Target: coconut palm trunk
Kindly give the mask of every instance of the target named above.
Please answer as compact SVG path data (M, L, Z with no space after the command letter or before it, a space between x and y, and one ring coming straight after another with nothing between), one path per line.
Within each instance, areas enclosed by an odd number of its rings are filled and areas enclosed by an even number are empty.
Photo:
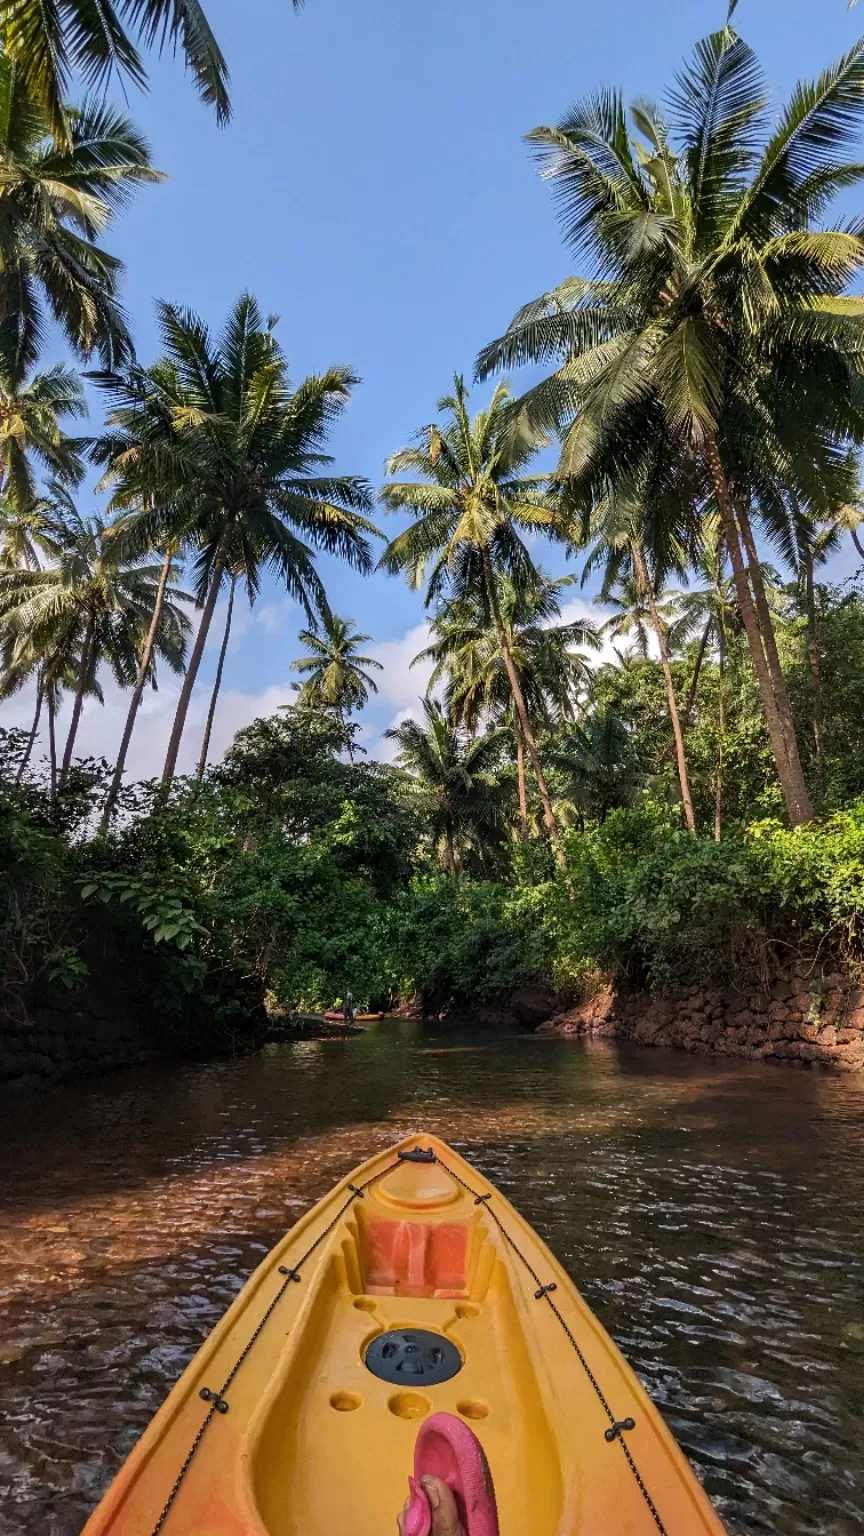
M824 717L820 641L812 554L808 548L803 559L806 614L807 618L807 647L812 689L812 720L817 777L820 793L824 797L826 790L826 772L824 742Z
M781 665L772 618L760 562L747 510L743 503L737 507L737 519L747 557L751 584L769 672L785 741L787 756L801 806L806 812L806 820L812 820L813 811L801 764L790 697Z
M200 783L205 772L217 702L220 690L230 635L237 578L235 576L231 581L225 626L214 685L211 696L197 771L197 778Z
M450 874L454 879L458 876L459 870L459 865L457 859L455 838L452 826L448 820L445 836L446 838L447 861Z
M95 625L91 619L87 629L82 649L79 674L74 697L73 709L62 762L59 781L62 788L71 765L74 746L82 713L84 695L90 670L92 657Z
M159 629L174 556L173 549L165 555L162 567L150 626L143 649L113 776L104 807L99 831L101 836L107 833L120 791L129 747L134 727L150 668L154 648Z
M686 825L689 832L694 833L696 829L695 817L687 767L684 739L666 638L666 632L658 611L642 548L636 544L633 551L635 572L647 600L652 624L658 644L667 693L667 704L673 730L678 774Z
M684 726L689 725L695 703L700 675L712 626L712 621L710 617L702 632L696 657L683 717Z
M850 529L852 539L855 547L862 561L864 561L864 547L861 542L856 528Z
M559 827L553 808L535 739L528 715L518 673L513 660L500 608L491 559L488 548L483 549L483 566L488 596L499 644L507 673L517 717L525 744L535 772L544 812L544 817L559 865L564 868L566 861Z
M57 793L57 763L56 740L56 706L54 690L50 689L48 700L49 736L50 788L50 797L52 808L56 801Z
M518 719L514 719L514 730L515 740L521 840L526 843L529 841L529 827L525 765L524 741Z
M790 822L794 826L805 824L812 819L812 810L799 762L796 773L788 755L786 739L777 705L759 623L742 551L734 508L716 437L710 435L706 441L706 461L714 489L730 559L738 605L763 704L767 728Z
M44 697L44 689L41 672L40 672L37 683L37 689L36 702L33 720L25 751L18 766L14 781L16 785L20 785L26 768L30 760L38 731Z
M355 767L355 758L353 738L349 730L347 718L344 708L340 707L339 712L339 720L342 727L346 734L348 759L351 767Z
M213 572L197 635L181 690L166 756L161 782L162 792L166 791L174 777L178 755L192 694L212 621L227 560L231 529L227 526L220 540L214 563Z
M725 704L725 629L721 618L719 629L718 664L718 736L714 783L714 841L721 842L725 762L725 727L726 723Z

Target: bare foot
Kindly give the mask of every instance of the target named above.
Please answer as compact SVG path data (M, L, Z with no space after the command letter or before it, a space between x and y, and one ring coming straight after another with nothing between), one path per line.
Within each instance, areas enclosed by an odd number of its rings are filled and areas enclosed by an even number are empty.
M464 1536L464 1531L458 1516L455 1500L450 1489L442 1479L431 1475L426 1475L421 1480L421 1484L428 1497L432 1512L432 1536ZM399 1536L404 1536L404 1521L410 1502L410 1497L406 1502L398 1519Z

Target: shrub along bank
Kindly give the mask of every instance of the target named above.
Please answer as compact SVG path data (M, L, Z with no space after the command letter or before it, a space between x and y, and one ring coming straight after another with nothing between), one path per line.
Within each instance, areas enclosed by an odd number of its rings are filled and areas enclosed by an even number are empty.
M164 805L151 785L129 790L120 829L107 838L92 834L92 812L104 789L106 765L82 764L55 805L37 779L16 787L7 772L0 795L2 1006L4 1025L0 1069L8 1079L49 1069L55 1036L55 1064L242 1048L262 1038L266 1008L319 1008L350 988L358 1002L379 1004L415 996L427 1010L506 999L518 987L542 981L573 1002L607 979L655 992L742 976L764 990L800 956L816 975L853 974L864 958L864 800L795 832L770 819L731 829L721 842L681 832L672 809L645 801L567 835L567 867L562 873L542 847L511 845L499 851L493 880L436 871L419 838L416 800L402 775L384 764L343 762L341 726L308 712L284 710L241 733L222 767L200 783L180 780Z

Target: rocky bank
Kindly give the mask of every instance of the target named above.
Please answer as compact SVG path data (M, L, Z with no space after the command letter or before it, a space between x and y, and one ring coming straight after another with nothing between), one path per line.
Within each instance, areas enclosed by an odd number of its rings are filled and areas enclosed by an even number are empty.
M802 961L789 973L768 984L735 983L727 986L691 985L658 995L609 986L578 1006L556 1014L539 1027L538 1033L570 1036L623 1038L648 1046L665 1046L694 1052L789 1063L796 1066L818 1064L846 1071L864 1071L864 989L847 975L818 973L811 962Z

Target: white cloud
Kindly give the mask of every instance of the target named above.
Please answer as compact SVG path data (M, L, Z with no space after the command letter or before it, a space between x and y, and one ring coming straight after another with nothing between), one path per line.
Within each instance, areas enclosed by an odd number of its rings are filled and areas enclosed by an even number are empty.
M266 603L257 603L252 612L252 621L268 634L275 634L281 630L292 613L296 605L284 597L278 601Z
M127 778L148 778L158 776L162 768L180 689L179 680L172 678L156 692L145 690L128 756ZM220 694L211 740L209 757L211 762L220 760L237 731L261 716L274 713L279 706L295 698L290 683L273 685L257 693L227 688ZM75 746L75 756L103 756L113 762L128 712L129 695L108 678L103 678L104 708L95 700L86 700ZM193 690L178 762L179 773L194 772L198 760L212 685L206 682ZM29 687L2 708L0 726L30 728L36 693ZM61 755L71 712L71 700L67 698L58 720L58 751ZM44 719L34 756L47 755L47 723Z
M615 610L592 602L576 598L562 606L560 623L570 623L580 619L589 619L599 629ZM595 667L608 663L618 663L620 653L635 653L635 641L624 637L617 640L608 635L602 637L602 646L598 651L587 647L579 647ZM654 634L649 630L648 649L651 659L659 660L659 648Z
M382 734L377 741L372 742L368 750L370 756L386 763L394 763L398 752L398 743L388 739ZM422 720L423 714L421 703L419 697L415 704L401 710L392 718L387 729L394 729L408 720Z
M429 627L422 621L398 637L370 646L371 654L382 663L383 672L374 674L380 688L360 722L360 738L370 757L393 762L396 746L383 738L384 721L392 728L411 718L422 719L422 702L433 667L428 661L412 668L410 662L429 643ZM141 778L156 777L161 771L181 683L163 669L160 690L146 689L129 753L128 776ZM210 762L219 761L239 729L293 701L296 696L289 676L258 691L226 687L220 695L210 747ZM94 700L86 700L76 746L76 755L104 756L113 761L125 722L129 698L108 676L102 680L105 694L104 708ZM178 764L180 773L195 771L211 692L209 680L194 689ZM265 635L278 631L292 605L283 601L249 610L244 603L240 635L259 626ZM34 690L29 687L0 707L0 725L29 729L35 702ZM564 605L560 619L565 623L586 618L600 626L609 613L599 605L576 597ZM587 653L595 665L617 659L613 642L605 640L601 651ZM61 753L72 704L68 698L58 723L58 749ZM47 723L43 721L36 757L47 752ZM221 637L218 609L212 630Z
M412 668L411 660L429 644L430 635L428 623L422 622L408 630L403 636L370 646L370 654L382 664L383 672L375 673L379 700L397 709L419 708L419 699L426 691L433 668L432 662L425 661Z

